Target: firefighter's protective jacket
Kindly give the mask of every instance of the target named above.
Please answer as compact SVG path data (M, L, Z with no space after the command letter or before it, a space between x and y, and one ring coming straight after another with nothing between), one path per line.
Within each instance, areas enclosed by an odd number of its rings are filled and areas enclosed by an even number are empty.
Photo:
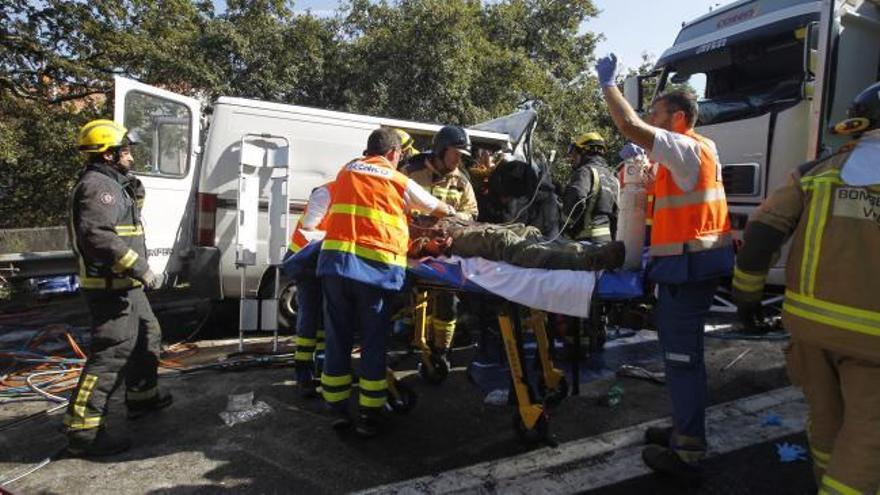
M144 231L140 216L140 209L144 196L144 189L139 179L130 174L123 174L107 164L91 163L84 169L70 195L70 216L68 228L73 249L78 259L80 284L83 289L114 290L141 286L139 280L149 269L145 244Z
M773 255L790 236L792 241L786 265L786 289L783 310L784 324L796 338L849 355L873 359L880 357L880 299L877 295L880 266L877 256L880 251L880 185L850 186L841 179L841 170L850 154L845 151L819 161L806 164L796 170L788 184L773 193L755 213L744 234L744 244L738 256L734 280L735 297L742 301L759 300Z
M404 170L405 174L437 198L453 207L457 211L456 216L468 220L475 220L478 214L478 206L474 190L468 178L458 169L444 175L436 171L432 166L430 157L426 157L426 159L413 163Z
M563 195L563 218L569 218L566 234L577 240L611 240L616 230L620 185L618 179L602 157L595 155L589 157L573 171Z

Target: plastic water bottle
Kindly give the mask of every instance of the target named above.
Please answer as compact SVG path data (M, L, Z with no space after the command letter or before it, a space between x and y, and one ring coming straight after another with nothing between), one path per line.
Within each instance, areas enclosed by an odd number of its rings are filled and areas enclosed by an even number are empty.
M650 165L645 155L639 155L624 161L623 185L621 190L619 203L620 211L618 219L617 239L625 244L625 258L623 268L627 270L640 270L642 265L642 254L645 241L645 229L647 196L644 184L645 171Z

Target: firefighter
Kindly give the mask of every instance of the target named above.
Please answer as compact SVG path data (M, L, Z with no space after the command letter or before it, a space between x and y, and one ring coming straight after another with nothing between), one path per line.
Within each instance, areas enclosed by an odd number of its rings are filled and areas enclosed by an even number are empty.
M290 263L295 261L298 268L294 277L296 281L296 293L297 313L294 363L297 381L302 396L308 398L317 397L317 385L315 377L320 375L320 370L316 365L316 355L323 354L325 335L323 328L323 300L320 280L316 277L317 251L306 259L301 256L295 260L290 260L313 240L319 238L326 229L326 222L333 186L333 181L315 188L311 193L306 207L299 219L292 235L285 261L285 267L290 269Z
M563 195L563 216L567 223L566 233L571 239L601 243L610 242L614 237L617 221L618 206L617 202L620 189L619 181L602 156L606 151L605 140L598 132L589 132L573 139L568 148L568 155L572 168L572 173Z
M749 326L759 318L764 284L775 254L791 238L787 262L783 323L791 334L791 342L785 353L791 383L802 387L810 410L807 431L819 493L838 494L878 493L880 486L880 301L876 291L880 273L880 264L875 257L880 250L880 82L859 93L849 110L848 118L833 128L834 132L855 138L833 155L797 167L789 183L771 194L753 215L744 232L744 243L737 257L733 286L739 314Z
M671 91L660 96L653 103L646 123L633 110L615 85L617 59L613 54L599 59L596 67L604 98L616 127L629 140L646 150L649 158L657 164L654 186L653 220L649 252L651 257L647 273L648 279L657 284L658 302L655 313L673 411L673 427L669 429L650 428L646 433L647 446L641 454L645 463L655 471L686 477L696 477L702 472L699 463L706 451L705 412L708 398L703 339L704 328L715 291L722 277L732 274L734 258L726 198L721 178L721 167L715 144L694 131L698 110L695 96L682 91Z
M421 153L415 146L415 142L411 135L405 131L399 128L395 130L401 142L401 157L399 163L400 166L405 166L412 157Z
M400 290L404 282L409 235L407 219L411 210L442 216L455 215L454 208L438 200L396 169L401 154L399 137L393 130L382 128L371 133L364 156L343 166L336 178L326 225L326 233L318 260L317 276L321 277L325 306L326 348L324 368L321 377L322 394L329 407L340 418L333 423L336 429L348 427L351 423L347 411L347 400L352 393L351 352L355 333L362 338L359 380L359 409L355 429L360 436L369 437L378 434L382 423L381 414L387 400L386 359L386 344L390 326L389 304L394 293Z
M71 193L69 232L72 246L79 263L79 283L92 319L92 339L86 362L63 421L69 439L68 452L76 456L98 456L111 455L127 450L131 444L129 439L116 437L106 432L109 398L121 383L125 383L125 400L130 420L167 407L172 403L171 394L160 393L157 383L157 369L162 331L143 290L157 287L158 281L148 265L139 205L143 198L143 185L130 171L133 161L130 148L135 143L124 127L110 120L94 120L80 129L77 148L86 155L88 161Z
M466 220L475 220L478 214L478 207L475 192L469 180L461 171L462 156L470 156L470 139L464 128L448 125L441 128L433 138L431 154L426 154L423 160L414 163L404 171L408 176L438 199L448 204L458 212L457 216ZM432 291L429 297L431 311L428 317L432 334L433 355L437 360L442 361L449 367L448 356L456 328L456 318L455 297L453 293L445 291Z

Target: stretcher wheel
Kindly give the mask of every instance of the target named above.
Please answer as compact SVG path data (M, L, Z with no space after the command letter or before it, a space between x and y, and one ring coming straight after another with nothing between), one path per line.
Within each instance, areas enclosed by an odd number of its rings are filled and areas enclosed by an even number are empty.
M450 370L448 361L432 355L431 360L433 366L433 370L431 370L420 361L418 367L419 374L426 382L433 384L441 384L447 377Z
M559 381L556 388L551 390L547 390L545 382L542 379L539 383L539 390L546 404L551 405L556 405L569 396L569 385L565 376L562 376Z
M532 429L527 429L518 412L513 415L513 427L519 441L525 445L532 446L542 443L552 446L556 446L557 442L552 437L549 431L549 423L546 415L541 415Z
M388 404L392 411L399 414L407 414L414 408L417 402L417 393L407 385L400 382L395 382L396 394L390 392L388 399Z

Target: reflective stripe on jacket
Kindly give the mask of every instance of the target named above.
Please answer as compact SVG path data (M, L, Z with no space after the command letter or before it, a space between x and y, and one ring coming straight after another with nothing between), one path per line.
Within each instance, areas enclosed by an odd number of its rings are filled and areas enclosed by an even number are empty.
M318 262L318 276L334 275L349 278L387 289L399 289L403 283L406 265L406 253L409 240L405 199L405 192L408 178L394 169L384 157L374 156L354 161L344 166L337 176L333 190L330 210L326 218L326 232Z
M310 242L302 232L303 222L303 218L305 218L309 209L309 205L307 204L298 221L294 229L288 248L293 254L298 252ZM322 231L326 231L326 227L329 211L329 209L315 229L315 230ZM332 198L334 181L333 183L332 181L317 187L316 189L322 188L326 189Z
M880 185L866 186L849 186L840 179L841 168L849 154L844 153L825 160L799 178L798 184L803 196L803 209L793 237L786 268L786 290L782 316L787 327L796 337L810 340L822 346L873 359L880 359L880 299L876 292L880 271L876 256L880 249Z
M700 172L694 189L687 192L681 190L676 184L670 171L661 165L658 169L654 186L654 195L650 255L655 256L667 256L716 248L731 244L730 225L726 198L722 181L720 165L714 145L710 140L690 131L685 134L696 140L700 146Z

